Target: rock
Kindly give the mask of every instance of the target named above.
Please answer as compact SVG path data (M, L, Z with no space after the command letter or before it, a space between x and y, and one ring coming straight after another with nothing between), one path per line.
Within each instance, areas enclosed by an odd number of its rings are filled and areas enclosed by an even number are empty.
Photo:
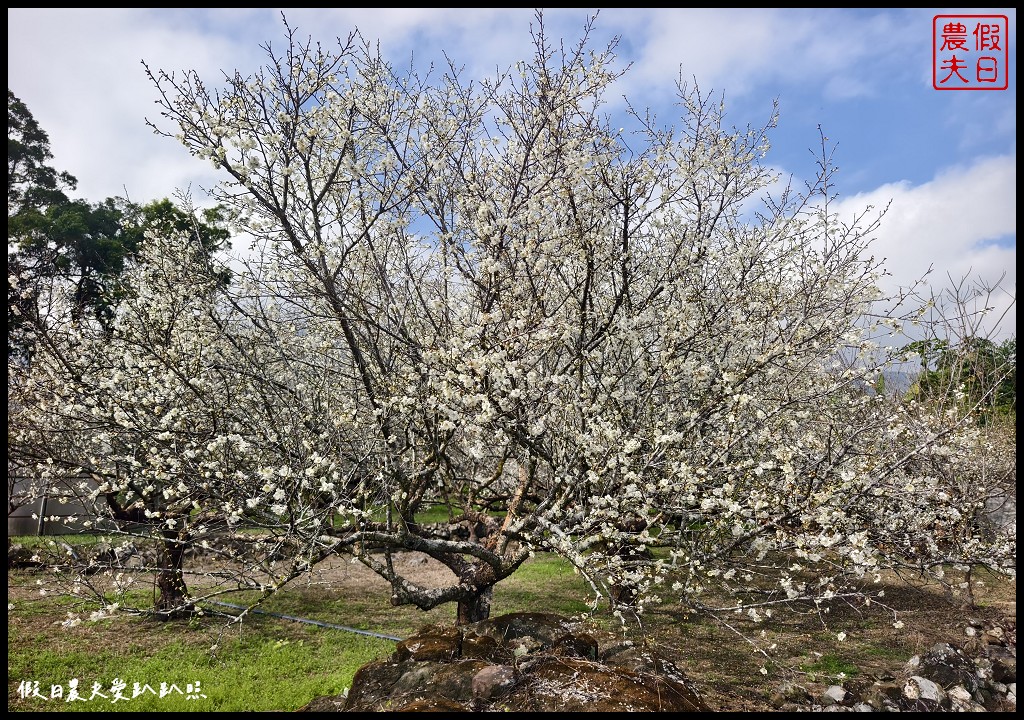
M1015 683L1016 677L1016 661L1015 652L1006 647L998 646L990 646L986 648L987 656L991 662L991 676L993 681L1004 683Z
M129 542L114 548L114 556L118 564L123 565L131 558L139 554L139 549L134 543Z
M780 709L784 706L790 703L805 703L811 698L806 688L798 684L789 682L785 682L777 687L770 696L769 701L773 707Z
M911 707L924 710L936 710L942 707L943 703L947 703L947 697L943 688L931 680L916 674L910 678L905 685L903 693L905 698L913 703Z
M971 694L978 688L978 679L976 675L974 662L961 650L947 643L940 643L933 646L929 652L922 657L917 673L922 676L927 678L944 688L962 684Z
M630 640L626 639L621 639L617 636L613 636L600 643L600 660L607 661L619 653L631 651L634 647L634 643Z
M566 618L542 613L517 613L461 628L429 626L399 645L390 661L363 666L355 678L350 698L320 698L304 708L309 710L458 711L708 711L687 677L668 660L611 632L594 632ZM815 701L804 687L787 681L777 686L769 698L771 706L782 712L903 711L1016 711L1016 622L1007 616L995 624L974 620L969 627L991 639L999 635L999 644L974 643L970 656L965 651L973 639L965 632L964 648L942 642L907 663L902 672L884 672L831 687Z
M1003 644L1003 639L1004 637L1000 628L996 627L981 634L980 641L982 645L999 645Z
M473 677L488 664L483 660L470 660L456 663L432 660L417 661L413 660L397 661L393 659L388 661L378 661L364 666L357 671L345 705L345 710L376 711L396 711L410 708L413 703L440 703L439 709L453 709L449 705L456 702L462 710L468 710L473 699Z
M524 613L512 613L482 621L471 626L473 634L490 636L501 642L510 643L515 640L525 638L536 641L538 647L550 648L559 639L572 632L575 624L567 618L549 613Z
M800 703L790 702L786 702L777 709L781 712L804 712L808 710L808 706Z
M537 712L674 712L711 711L688 688L655 675L630 671L576 658L560 658L542 655L530 668L523 681L508 697L509 707Z
M463 638L461 647L462 653L461 657L466 658L482 658L493 657L498 650L500 644L493 637L482 635L471 635Z
M833 705L841 705L846 698L848 693L842 686L836 685L831 685L826 689L822 695L822 704L826 706Z
M974 701L972 693L965 688L958 685L947 689L946 693L949 699L950 705L950 710L956 712L966 712L985 711L984 706Z
M462 636L457 628L447 628L439 626L429 626L422 629L414 636L398 644L395 655L396 660L400 661L411 660L419 661L440 660L450 660L461 657L461 646Z
M513 687L516 681L515 669L507 665L488 665L474 675L472 681L472 689L474 700L489 700L505 694Z
M345 696L338 696L336 697L318 697L303 707L299 708L298 712L338 712L343 710L346 700Z
M898 708L903 698L903 687L892 681L880 681L867 688L863 694L863 700L877 710L888 710Z
M552 647L552 652L557 655L571 657L578 657L593 660L597 660L597 641L590 635L585 633L577 634L570 633L563 636L555 641Z
M469 711L460 703L443 698L435 697L415 700L400 707L393 708L393 712L458 712Z
M345 711L460 711L591 712L710 711L680 670L663 658L631 648L610 655L600 653L598 640L565 617L541 613L515 613L460 628L429 626L399 644L391 659L367 664L357 672L344 707ZM599 656L615 662L597 661Z
M43 565L38 556L30 550L19 544L10 544L8 552L8 569L39 567Z

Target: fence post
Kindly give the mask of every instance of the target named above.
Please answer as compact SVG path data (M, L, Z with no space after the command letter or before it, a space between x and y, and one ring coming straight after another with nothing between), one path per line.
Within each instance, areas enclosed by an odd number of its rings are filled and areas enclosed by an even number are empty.
M37 536L41 536L44 534L45 526L45 517L47 502L47 496L43 495L40 500L40 506L38 515Z

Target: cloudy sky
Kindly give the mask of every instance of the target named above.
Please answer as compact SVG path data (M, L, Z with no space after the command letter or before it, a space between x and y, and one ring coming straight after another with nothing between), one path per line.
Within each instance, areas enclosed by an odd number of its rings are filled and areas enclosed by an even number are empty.
M911 283L931 266L936 284L968 274L990 284L1005 273L1004 286L1015 295L1016 227L1016 28L1014 8L865 10L635 9L602 9L593 36L599 46L618 35L618 56L631 68L615 89L635 106L654 108L663 120L671 116L676 81L680 76L704 90L724 93L729 120L736 125L763 124L777 99L781 115L767 162L797 180L813 176L819 124L835 146L840 213L849 217L867 205L891 206L877 234L873 253L886 259L891 285ZM284 45L280 10L253 9L8 9L8 86L26 105L50 136L55 166L78 177L78 196L95 202L116 194L143 203L188 187L197 198L217 180L209 164L196 160L172 140L153 134L145 119L159 121L156 91L143 69L193 70L214 86L224 72L250 74L267 60L261 44ZM299 35L329 44L356 28L397 64L442 62L445 53L473 75L484 76L531 55L531 9L382 9L289 9L286 16ZM940 14L1004 15L1008 17L1007 90L940 91L933 88L933 16ZM546 10L546 34L575 43L591 9ZM1010 310L1007 329L1015 333L1015 310ZM1008 296L999 295L997 305L1005 308Z

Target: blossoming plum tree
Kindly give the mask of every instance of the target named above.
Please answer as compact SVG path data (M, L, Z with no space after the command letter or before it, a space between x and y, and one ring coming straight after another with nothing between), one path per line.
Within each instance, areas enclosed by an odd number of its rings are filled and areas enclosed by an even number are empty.
M469 83L454 66L440 76L399 73L355 33L330 52L289 32L287 47L253 77L231 76L216 90L195 75L152 71L164 120L152 125L225 174L216 196L253 240L254 251L226 289L213 281L218 272L179 236L152 237L133 270L135 292L120 309L110 338L85 325L40 328L48 343L23 383L15 446L35 457L38 479L85 492L121 521L133 510L173 546L208 544L238 568L222 590L244 587L272 591L334 553L350 553L391 583L393 602L427 608L454 601L463 624L487 617L493 588L539 550L560 554L615 604L641 609L650 597L667 594L705 611L707 590L726 590L755 617L788 603L871 592L871 582L885 568L958 562L1012 568L1015 536L979 528L971 519L991 491L979 483L951 482L974 427L963 417L869 392L888 355L873 340L901 318L878 315L880 265L867 252L879 216L840 219L830 212L832 172L825 140L817 178L805 190L766 194L776 177L762 164L774 116L761 128L729 129L720 103L696 89L678 86L681 122L664 128L649 114L631 113L630 133L608 124L602 98L617 77L612 47L593 53L588 34L573 48L550 42L538 17L534 57L496 78ZM427 554L452 570L449 584L419 586L393 558L399 551ZM214 537L242 526L255 529L248 542L220 545ZM425 523L424 510L444 507L445 521ZM181 583L171 601L190 601ZM764 593L743 605L754 584Z

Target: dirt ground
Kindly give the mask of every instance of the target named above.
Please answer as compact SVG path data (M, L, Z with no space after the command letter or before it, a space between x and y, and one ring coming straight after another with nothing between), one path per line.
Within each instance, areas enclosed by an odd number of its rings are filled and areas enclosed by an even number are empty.
M628 628L631 637L670 658L693 680L710 706L723 711L762 711L772 709L767 699L785 679L806 686L812 695L839 681L855 688L885 677L899 677L907 661L941 642L963 645L968 624L995 624L1016 629L1016 595L1014 579L985 574L980 585L975 581L976 607L968 607L962 597L951 595L942 587L910 577L901 579L889 574L883 582L884 606L836 603L824 612L809 609L804 613L785 613L763 627L747 622L745 617L723 615L718 622L706 617L686 616L680 607L669 604L656 606ZM320 577L309 580L309 587L344 587L361 594L386 597L391 590L385 581L361 564L335 558L320 568ZM425 587L438 587L449 583L454 575L439 562L415 553L397 560L404 574ZM842 679L828 672L833 665L849 668L850 676ZM754 639L758 647L767 651L769 658L757 651L741 634ZM903 627L893 628L894 611ZM838 640L839 630L846 629L846 639ZM771 668L768 677L761 673L762 666ZM502 613L500 603L496 601L494 613ZM615 627L604 621L603 628Z
M691 616L670 603L654 607L626 627L630 638L666 656L688 675L711 707L727 711L772 711L769 697L784 681L799 682L815 694L838 680L852 687L901 674L908 659L942 641L963 645L967 624L999 623L1016 631L1016 596L1014 579L982 574L975 586L977 606L970 607L933 584L889 576L882 584L885 606L837 603L830 607L777 615L769 624L755 625L743 615ZM339 558L324 562L311 577L288 585L287 592L301 594L303 607L315 607L320 598L359 607L364 628L387 623L397 610L407 611L409 633L420 624L444 622L451 617L451 607L428 612L390 607L390 585L363 565ZM403 573L424 587L440 587L454 577L444 565L424 556L411 554L395 558ZM9 578L8 601L17 603L39 597L31 573L20 571ZM19 619L22 632L34 632L30 625L39 623L38 633L52 633L53 617L31 616ZM616 628L607 613L599 621L605 630ZM499 585L493 613L502 614ZM194 592L201 588L203 580L189 579ZM534 610L546 611L541 595ZM893 628L894 611L902 627ZM846 633L845 640L838 637L840 628ZM106 642L99 632L95 642Z

